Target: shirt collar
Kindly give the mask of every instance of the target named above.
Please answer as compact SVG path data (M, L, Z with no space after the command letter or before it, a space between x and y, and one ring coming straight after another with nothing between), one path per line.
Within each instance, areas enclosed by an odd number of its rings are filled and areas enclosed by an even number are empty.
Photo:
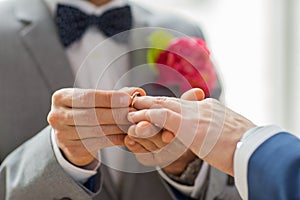
M87 14L101 15L104 12L110 9L117 7L121 7L129 3L128 2L127 0L113 0L110 2L102 6L97 7L97 6L94 5L86 0L44 0L47 6L48 6L51 13L54 17L56 11L57 5L58 4L60 3L65 5L69 5L77 8L81 10Z

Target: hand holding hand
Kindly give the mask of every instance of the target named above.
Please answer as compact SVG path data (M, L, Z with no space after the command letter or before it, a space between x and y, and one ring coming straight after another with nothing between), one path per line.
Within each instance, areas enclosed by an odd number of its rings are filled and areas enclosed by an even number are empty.
M189 101L165 97L150 97L146 96L136 98L134 105L139 111L129 113L129 118L131 122L138 123L143 121L147 121L168 131L163 140L163 141L168 142L172 137L171 132L187 147L200 158L215 167L233 176L233 158L236 144L247 130L255 126L252 122L237 113L234 112L226 107L218 101L214 99L207 99L200 101Z
M131 102L130 93L132 89L124 89L124 91L107 91L97 90L75 89L61 89L54 93L52 97L52 103L51 110L48 116L48 122L53 128L55 132L57 144L62 151L65 157L72 163L78 166L83 166L87 165L93 161L98 150L107 147L117 145L124 145L124 140L128 127L131 123L127 119L127 115L129 111L129 106Z
M152 124L147 121L141 121L136 124L131 126L128 131L128 135L125 139L125 144L136 156L138 161L147 166L158 166L162 167L165 172L175 175L182 173L186 167L190 162L196 158L196 155L194 154L187 148L176 138L171 142L173 138L173 134L167 130L158 128ZM201 90L193 89L183 94L181 98L188 100L200 100L204 99L204 94Z

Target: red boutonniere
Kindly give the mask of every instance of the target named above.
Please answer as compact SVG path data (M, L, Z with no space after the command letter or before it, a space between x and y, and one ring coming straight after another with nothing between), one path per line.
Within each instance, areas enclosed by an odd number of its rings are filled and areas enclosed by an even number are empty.
M157 75L157 83L167 87L170 86L177 86L182 93L192 88L201 88L205 93L206 97L209 97L216 84L217 78L214 68L210 58L210 53L206 45L205 41L199 38L185 37L174 38L174 37L167 33L162 31L156 31L149 37L149 41L152 47L148 52L148 61Z

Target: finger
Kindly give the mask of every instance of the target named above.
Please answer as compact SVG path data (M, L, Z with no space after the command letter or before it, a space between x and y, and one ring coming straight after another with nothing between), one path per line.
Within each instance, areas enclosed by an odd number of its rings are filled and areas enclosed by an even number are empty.
M141 145L135 141L130 138L132 137L126 136L124 140L124 142L127 148L134 153L149 153L149 151L147 150Z
M99 138L90 138L82 140L81 140L82 142L88 150L92 152L97 151L104 148L108 147L117 146L121 146L125 145L124 142L124 140L126 136L125 134L122 134L118 135L112 135L106 136Z
M133 107L135 100L136 97L139 96L146 96L146 92L141 88L133 87L125 87L120 90L121 91L128 93L130 95L131 99L130 103L130 107Z
M183 94L182 93L181 99L193 101L200 101L204 99L205 98L205 94L203 90L199 88L193 88L187 91Z
M163 142L161 138L160 129L157 127L146 121L142 121L136 125L132 125L128 130L128 135L135 141L139 143L147 149L150 150L150 149L145 146L149 145L145 142L148 141L149 141L155 145L157 147L154 149L158 149L163 147L167 144Z
M129 138L142 146L147 150L150 152L154 152L158 150L159 149L152 141L147 139L137 138L129 136Z
M136 135L136 133L135 133L138 126L137 125L133 125L129 128L128 132L129 136L129 139L135 141L135 142L140 144L141 145L147 150L151 152L156 151L159 147L153 142L149 139L139 138L131 135Z
M93 107L100 108L108 108L115 107L113 108L124 107L128 107L131 102L130 96L128 93L120 91L116 91L85 89L69 88L71 89L65 89L59 90L52 95L52 101L53 105L57 106L61 106L77 108L95 108Z
M164 143L161 136L161 132L163 132L163 130L146 121L142 121L137 124L135 130L136 135L134 137L140 138L144 138L143 137L155 144L157 148L161 148L165 146L167 144L165 143Z
M141 88L135 87L125 87L121 89L118 91L124 92L130 95L131 97L134 93L138 92L140 95L141 96L146 96L146 92Z
M121 125L125 125L132 124L127 120L127 115L132 108L117 108L113 109L105 108L100 108L80 109L75 108L71 109L64 109L57 113L54 113L57 122L61 124L65 124L71 126L86 126L109 125L116 124Z
M129 136L126 136L125 139L125 144L128 149L134 153L138 161L144 165L149 166L155 166L156 164L156 160L155 162L154 157L152 153L147 150L141 145L140 144L135 142L136 141L131 140Z
M153 125L147 121L142 121L137 124L138 125L133 125L128 131L128 135L132 136L133 137L143 138L147 138L147 139L155 135L161 131L161 128L159 128Z
M102 137L108 135L113 135L126 134L128 130L128 126L108 125L101 125L103 126L85 127L68 127L67 129L61 130L55 130L56 139L57 137L61 140L80 140L82 139Z
M175 135L171 132L167 130L164 130L162 133L161 137L163 142L165 143L169 143L172 142L172 141L175 137Z
M78 166L83 166L93 161L96 157L97 152L101 149L107 147L124 145L124 141L125 135L112 135L110 136L94 139L76 140L78 141L65 140L62 142L58 141L58 143L57 143L59 147L63 152L67 159L74 164Z
M166 143L162 140L162 136L160 132L159 134L157 134L148 139L149 140L156 145L158 149L160 149L166 146Z
M179 130L181 119L181 115L173 111L166 109L150 109L148 110L142 110L131 112L128 115L128 120L133 123L137 123L141 121L146 121L150 122L156 126L167 129L168 130L175 133Z
M205 94L203 90L199 88L193 88L187 91L183 94L182 93L181 99L193 101L200 101L204 99L205 98ZM170 143L174 138L176 136L172 133L166 130L162 132L162 137L161 137L163 142L168 143Z
M140 97L136 97L134 103L134 108L138 109L138 110L154 108L166 108L174 111L179 113L181 110L181 103L180 99L171 97L157 97L147 96L144 96Z

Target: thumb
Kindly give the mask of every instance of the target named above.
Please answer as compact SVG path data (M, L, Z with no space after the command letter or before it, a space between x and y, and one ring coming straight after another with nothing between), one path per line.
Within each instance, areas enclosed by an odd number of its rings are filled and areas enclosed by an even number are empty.
M193 88L187 91L183 94L181 95L181 99L185 100L196 101L200 101L204 99L205 98L205 94L203 90L199 88ZM168 131L164 131L161 137L163 142L168 143L170 143L174 138L174 134Z
M185 100L196 101L200 101L204 99L205 97L204 91L202 89L198 88L193 88L187 91L183 94L181 95L181 99Z

